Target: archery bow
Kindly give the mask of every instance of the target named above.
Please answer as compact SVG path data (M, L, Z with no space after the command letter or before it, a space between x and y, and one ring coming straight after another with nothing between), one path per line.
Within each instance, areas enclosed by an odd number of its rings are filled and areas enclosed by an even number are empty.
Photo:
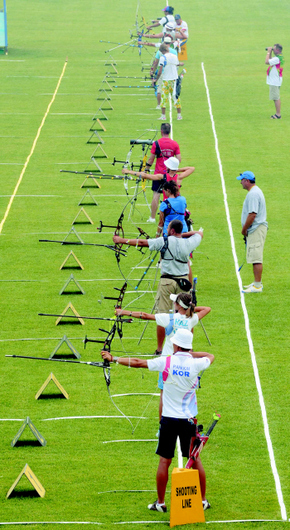
M192 303L196 306L197 304L196 291L197 277L195 277L193 281L193 284L191 292L192 298ZM206 337L210 346L211 346L211 342L206 331L203 323L202 320L199 320L200 323Z
M111 345L117 331L121 340L122 336L122 324L124 320L120 317L116 316L114 323L110 331L104 330L100 328L100 331L107 333L105 341L93 339L88 339L86 336L84 342L84 347L86 347L86 343L89 342L99 343L103 344L102 350L109 352L111 351ZM108 393L112 403L118 411L131 425L133 431L134 427L129 417L117 406L112 397L110 390L110 363L106 359L103 363L103 371ZM120 291L117 303L122 304L125 293L127 286L126 282L121 289L114 288ZM111 299L110 297L107 298ZM120 324L121 321L121 328Z
M128 167L130 163L132 152L135 145L142 144L142 148L144 149L144 144L148 145L148 147L146 153L147 153L150 144L151 146L157 133L157 129L154 137L153 140L144 140L144 142L140 141L140 140L145 133L146 131L142 132L142 133L138 138L134 140L130 140L130 148L125 161L121 160L118 160L114 157L112 165L114 165L117 163L121 163L123 164L122 168L128 168ZM124 185L127 196L128 194L128 184L127 180L131 180L131 179L127 179L125 180L124 181ZM139 179L134 179L137 183L137 188L140 181L140 177ZM132 170L134 166L134 164L133 163L131 166Z
M136 196L136 194L127 201L121 212L117 221L116 225L107 225L100 221L100 225L97 230L101 233L103 228L111 228L115 229L114 235L118 236L125 237L124 232L123 223L124 217L124 213L128 205L132 203L137 200L137 196L143 191L141 189ZM127 249L123 250L123 243L116 243L114 248L116 249L115 255L119 270L121 274L125 281L127 281L127 279L123 273L120 266L120 255L126 255ZM143 233L147 236L145 232ZM134 285L130 284L132 287ZM139 233L141 233L140 231L139 229Z

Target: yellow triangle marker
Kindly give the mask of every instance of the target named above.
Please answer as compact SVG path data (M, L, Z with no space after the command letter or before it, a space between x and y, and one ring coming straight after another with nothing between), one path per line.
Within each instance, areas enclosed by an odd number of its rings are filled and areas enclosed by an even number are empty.
M87 187L94 187L101 188L101 186L96 179L97 178L92 177L91 173L90 175L89 173L80 187L80 188ZM92 160L97 168L97 170L93 170L101 173L102 173L102 170L98 164L92 156ZM91 183L93 180L95 184L95 186L92 186Z
M66 315L67 312L70 308L73 313L78 319L80 323L80 324L85 325L85 323L83 319L81 318L79 314L76 310L71 302L70 301L64 310L61 314L61 316L57 318L55 326L56 325L58 325L62 319L64 315Z
M67 264L68 261L71 256L75 261L80 269L83 270L84 270L84 268L80 261L72 250L71 250L60 267L60 271L61 270L66 266L66 268L70 268ZM89 191L88 189L87 191Z
M72 223L72 225L76 223L88 223L93 225L94 223L93 221L88 214L84 208L85 207L81 207L80 211L78 213ZM84 221L80 221L79 219L80 215L82 218L83 216L87 219Z
M37 400L51 381L53 381L54 382L56 386L64 396L67 399L69 399L69 395L54 375L55 374L51 373L41 387L35 396L36 401Z
M9 497L19 482L23 475L25 475L31 484L37 492L42 499L45 495L45 490L27 463L7 493L6 498L10 498Z

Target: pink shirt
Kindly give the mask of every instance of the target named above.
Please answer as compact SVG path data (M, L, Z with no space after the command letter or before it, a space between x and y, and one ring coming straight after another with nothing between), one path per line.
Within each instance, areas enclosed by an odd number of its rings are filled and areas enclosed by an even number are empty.
M177 142L167 137L163 137L157 141L160 147L161 152L161 156L156 159L156 163L154 173L155 174L165 173L167 170L166 166L164 165L164 161L173 156L180 154L180 150L179 146ZM151 153L155 155L156 147L155 142L154 142L151 149Z
M166 182L168 182L172 181L177 182L178 175L177 173L172 177L168 174L166 174ZM167 196L163 190L163 200L166 200L167 198ZM178 185L179 189L180 189L180 187L182 186Z

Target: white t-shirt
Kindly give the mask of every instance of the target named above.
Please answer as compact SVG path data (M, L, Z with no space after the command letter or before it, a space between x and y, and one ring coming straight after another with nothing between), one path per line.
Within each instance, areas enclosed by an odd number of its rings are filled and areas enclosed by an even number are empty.
M170 339L176 333L177 329L185 329L191 331L193 327L197 325L199 321L198 316L195 312L192 317L188 317L179 313L175 313L173 317L173 327L172 332L168 335L166 335L165 340L162 351L162 355L167 356L173 354L173 344ZM156 313L155 317L157 325L161 326L165 328L170 324L171 320L171 315L167 313Z
M173 30L176 26L176 24L174 16L169 14L167 15L166 15L159 20L159 24L163 26L163 33L166 33L165 26L165 25L169 24L173 26Z
M179 63L178 57L174 54L169 52L161 56L159 63L159 65L163 65L163 80L175 80L178 78L178 74L177 67Z
M170 364L168 376L164 382L163 393L163 404L162 415L168 417L188 419L197 415L197 408L196 391L198 384L198 373L210 367L210 360L206 357L195 359L192 355L186 352L178 352L170 357L161 356L157 359L147 360L148 370L163 372L166 366L166 360L170 358Z
M182 31L186 38L188 38L188 26L186 22L182 20L181 24L180 25L176 24L175 31L177 32Z
M282 82L282 76L279 75L279 71L277 69L275 65L279 64L281 62L280 61L279 57L274 57L270 59L269 60L269 65L274 68L270 68L269 75L267 75L267 78L266 82L268 85L277 86L281 86Z

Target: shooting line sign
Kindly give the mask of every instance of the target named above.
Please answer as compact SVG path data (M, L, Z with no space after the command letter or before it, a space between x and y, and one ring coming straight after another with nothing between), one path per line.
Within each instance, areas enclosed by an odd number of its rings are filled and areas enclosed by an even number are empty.
M189 524L199 522L205 522L204 510L203 509L198 470L174 468L172 472L171 498L170 521L170 527L178 525Z

